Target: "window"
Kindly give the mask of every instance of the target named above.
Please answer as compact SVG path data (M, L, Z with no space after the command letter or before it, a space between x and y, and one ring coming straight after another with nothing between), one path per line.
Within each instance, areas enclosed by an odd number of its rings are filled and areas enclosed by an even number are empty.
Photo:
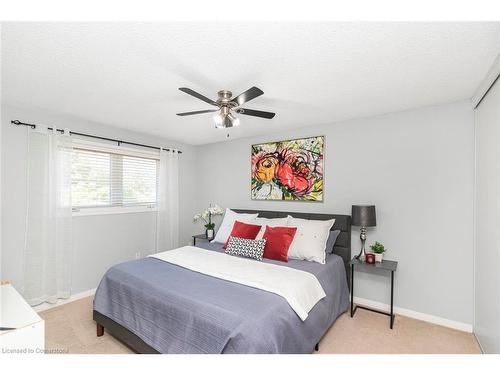
M121 212L151 209L155 207L157 195L158 158L152 153L146 153L120 147L97 145L78 141L73 147L72 172L72 204L74 211L82 213L98 213Z

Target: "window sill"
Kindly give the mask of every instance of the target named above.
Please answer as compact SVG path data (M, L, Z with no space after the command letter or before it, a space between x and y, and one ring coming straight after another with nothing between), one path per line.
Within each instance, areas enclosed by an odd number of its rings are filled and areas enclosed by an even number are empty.
M87 216L104 215L125 214L132 213L153 212L157 211L155 206L151 207L152 206L137 206L135 207L104 207L86 208L82 208L72 212L72 217Z

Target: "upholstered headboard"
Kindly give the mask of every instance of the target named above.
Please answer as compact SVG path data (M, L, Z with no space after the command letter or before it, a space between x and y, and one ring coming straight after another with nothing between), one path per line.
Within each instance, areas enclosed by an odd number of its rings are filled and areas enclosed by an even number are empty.
M277 218L286 217L290 215L297 218L316 220L328 220L335 219L335 222L331 230L339 230L341 231L336 241L333 252L342 258L344 262L348 284L349 285L349 279L350 275L348 262L351 260L351 215L345 215L330 214L310 213L289 212L281 211L267 211L243 209L233 209L233 211L240 213L258 213L260 217L269 218Z

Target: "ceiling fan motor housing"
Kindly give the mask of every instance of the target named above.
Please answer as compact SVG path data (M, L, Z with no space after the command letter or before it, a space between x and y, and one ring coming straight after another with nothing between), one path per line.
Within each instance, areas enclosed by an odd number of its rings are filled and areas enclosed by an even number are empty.
M232 96L232 92L228 90L220 90L219 92L218 90L219 101L228 101L230 100Z
M234 108L238 106L238 103L234 102L231 101L232 96L232 92L228 90L222 90L218 91L218 97L217 103L221 108L225 107Z

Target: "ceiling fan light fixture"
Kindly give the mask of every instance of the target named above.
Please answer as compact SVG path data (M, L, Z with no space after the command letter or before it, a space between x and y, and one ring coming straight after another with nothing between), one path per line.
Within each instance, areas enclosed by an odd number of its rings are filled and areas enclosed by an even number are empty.
M240 119L236 117L231 113L229 115L228 113L228 118L229 118L233 127L235 127L239 126L240 122Z
M213 117L214 123L216 128L224 128L224 117L222 116L220 112L217 112Z
M213 117L214 123L216 128L228 128L232 127L239 126L240 122L239 118L235 117L231 112L229 112L226 107L226 111L222 110L214 115Z

